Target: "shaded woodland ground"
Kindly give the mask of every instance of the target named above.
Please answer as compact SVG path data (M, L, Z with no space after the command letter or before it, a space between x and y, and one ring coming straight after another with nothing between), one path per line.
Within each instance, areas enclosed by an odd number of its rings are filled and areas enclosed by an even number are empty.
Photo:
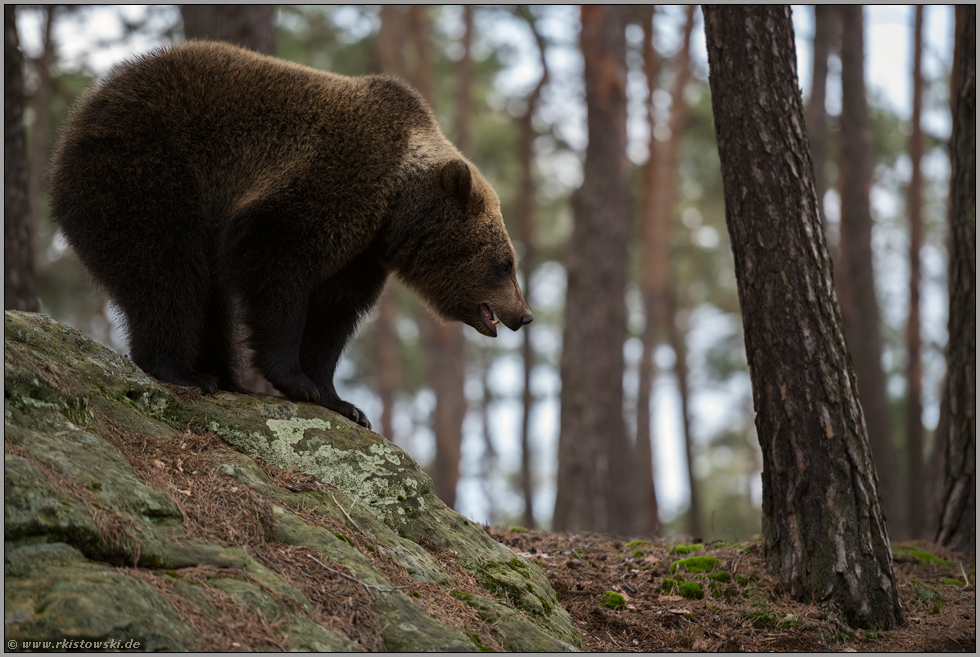
M589 652L742 651L873 652L973 652L976 648L975 556L952 552L932 543L920 541L894 544L895 570L905 622L894 630L879 632L852 629L843 624L832 611L815 604L798 603L784 596L777 580L766 574L761 541L734 544L715 542L683 554L687 546L676 542L629 541L592 533L560 533L489 528L490 535L545 570L564 608L571 614ZM692 556L718 559L716 567L704 574L684 573L684 564L673 565ZM679 596L680 585L688 589L699 583L703 598ZM605 592L620 594L625 607L614 610L602 602L617 605L616 597Z

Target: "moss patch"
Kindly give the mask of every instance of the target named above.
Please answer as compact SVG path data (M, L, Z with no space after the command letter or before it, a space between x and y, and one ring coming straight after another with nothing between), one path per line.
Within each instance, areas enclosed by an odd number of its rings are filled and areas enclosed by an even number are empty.
M684 545L680 545L676 546L671 550L670 554L689 554L696 551L704 548L703 544L698 543L696 544Z
M717 557L701 556L699 557L691 557L679 560L671 564L670 568L670 572L685 571L691 573L706 573L712 571L720 565L720 561Z
M624 608L626 605L626 599L622 594L614 591L605 591L602 595L600 601L601 605L610 609L616 610Z

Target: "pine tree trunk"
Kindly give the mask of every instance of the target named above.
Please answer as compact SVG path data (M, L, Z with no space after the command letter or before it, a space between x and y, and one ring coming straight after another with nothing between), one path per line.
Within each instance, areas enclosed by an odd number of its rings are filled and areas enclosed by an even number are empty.
M523 275L525 298L531 299L531 276L537 264L535 184L533 166L533 142L536 135L533 124L533 119L543 90L548 81L549 73L546 57L546 45L536 26L534 18L525 7L520 7L518 11L530 28L537 44L542 70L541 77L529 96L525 112L518 120L520 139L518 150L520 173L517 203L518 236L524 247L524 254L520 264ZM523 363L523 377L521 441L521 490L524 501L523 522L525 527L531 528L537 526L533 506L533 462L531 445L530 420L534 402L531 386L531 376L534 368L535 358L532 341L531 325L526 325L523 331L522 359Z
M686 342L687 328L686 321L682 326L678 326L677 305L672 292L667 296L668 304L666 309L668 313L667 328L671 346L675 354L675 371L681 405L682 431L685 451L686 471L689 484L689 498L687 532L696 540L704 539L699 487L694 472L694 456L690 409Z
M209 39L225 41L264 54L274 54L275 46L274 5L180 5L184 24L185 39Z
M814 172L814 180L820 212L826 226L826 216L824 210L824 198L828 188L826 172L828 136L826 105L826 91L829 58L837 32L836 7L832 5L814 5L814 24L812 78L811 91L806 110L806 121ZM836 236L827 235L833 262L839 263L838 249L831 243L836 241Z
M911 177L908 189L909 241L910 263L909 288L910 295L909 312L906 329L907 363L907 395L906 410L908 475L906 490L906 502L908 506L908 534L914 538L924 538L924 498L921 484L924 480L924 458L923 454L924 428L922 422L922 403L921 399L922 377L919 288L920 284L920 251L923 237L921 160L923 153L923 136L920 118L921 114L923 83L921 64L922 56L923 5L916 5L915 22L911 132L909 143L909 155L911 162Z
M55 5L44 5L44 32L41 58L36 63L37 81L31 104L34 116L32 125L29 163L30 169L29 196L35 227L41 219L39 215L45 173L48 159L48 144L51 120L51 100L53 83L51 73L51 68L55 59L55 51L52 30L54 22Z
M29 179L25 131L23 122L24 104L24 83L23 58L19 48L16 18L16 5L4 5L4 65L5 81L4 119L5 127L4 162L4 274L4 309L37 311L36 280L34 254L34 230L28 193Z
M397 299L393 289L395 282L391 280L379 300L377 316L371 327L374 348L374 376L376 391L382 404L380 427L381 433L393 442L396 438L394 427L394 409L397 395L402 379L400 350L396 326L398 315ZM375 55L377 73L408 77L404 62L405 54L405 17L401 5L382 5L379 12L380 22Z
M460 475L459 463L461 453L462 429L467 409L465 394L465 362L463 326L458 323L444 324L426 316L423 333L426 337L426 348L428 363L427 376L428 384L437 398L433 422L436 444L433 478L435 494L451 508L455 507L457 486ZM434 77L431 32L427 5L412 5L408 12L417 54L416 85L433 110L437 109L436 88ZM463 134L464 141L469 137Z
M976 252L975 244L976 194L976 5L957 6L957 67L953 72L954 120L951 140L952 164L949 219L950 228L948 344L947 349L947 389L949 411L944 470L942 508L937 541L949 547L974 553L976 549L976 483L975 462L976 440Z
M832 283L831 266L818 209L796 69L796 53L790 8L786 6L704 6L712 101L725 193L726 219L732 243L759 440L763 455L763 529L767 567L797 601L832 602L851 626L889 629L902 621L887 532L878 499L875 471Z
M890 534L895 540L906 536L905 507L892 428L885 378L881 363L882 349L880 310L876 298L871 241L873 223L870 207L870 192L872 173L871 132L864 81L864 55L863 10L860 5L839 6L842 23L841 65L842 95L839 166L839 188L841 200L841 259L846 278L849 301L843 307L845 333L852 357L874 461L878 475L879 491Z
M629 228L628 205L628 161L626 157L626 87L625 34L627 7L610 5L581 6L581 46L585 67L585 90L589 139L584 164L584 180L573 201L573 227L566 251L567 286L561 375L562 379L557 493L553 524L557 531L619 531L631 525L635 505L629 468L631 456L623 415L623 345L626 335L625 288Z
M654 481L653 445L655 439L651 414L654 380L656 376L654 357L658 338L661 313L657 311L657 296L654 291L655 264L663 257L661 243L663 239L655 224L659 149L654 132L656 121L653 101L663 59L654 47L654 28L655 6L649 4L643 14L644 39L642 48L647 86L648 142L649 157L641 172L642 182L640 197L639 218L642 234L641 269L640 284L646 322L641 338L642 352L638 370L638 388L636 410L636 435L635 446L638 465L638 499L642 502L637 521L636 534L655 534L660 530L659 510Z

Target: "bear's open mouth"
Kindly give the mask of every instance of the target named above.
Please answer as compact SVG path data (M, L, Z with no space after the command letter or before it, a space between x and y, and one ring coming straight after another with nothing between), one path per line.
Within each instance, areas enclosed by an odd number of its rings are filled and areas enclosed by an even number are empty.
M494 318L493 312L487 304L485 303L480 305L480 316L490 335L497 337L497 331L496 324L498 324L500 320Z

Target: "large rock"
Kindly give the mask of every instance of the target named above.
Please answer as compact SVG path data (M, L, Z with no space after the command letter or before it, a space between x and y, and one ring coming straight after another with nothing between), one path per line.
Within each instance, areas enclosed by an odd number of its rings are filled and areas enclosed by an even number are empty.
M481 527L450 510L432 493L432 482L410 456L385 439L326 409L267 396L220 393L207 397L187 389L161 385L124 357L41 315L5 311L5 636L8 641L79 641L71 647L165 650L224 649L458 651L496 649L557 651L582 648L582 642L542 571L490 538Z

